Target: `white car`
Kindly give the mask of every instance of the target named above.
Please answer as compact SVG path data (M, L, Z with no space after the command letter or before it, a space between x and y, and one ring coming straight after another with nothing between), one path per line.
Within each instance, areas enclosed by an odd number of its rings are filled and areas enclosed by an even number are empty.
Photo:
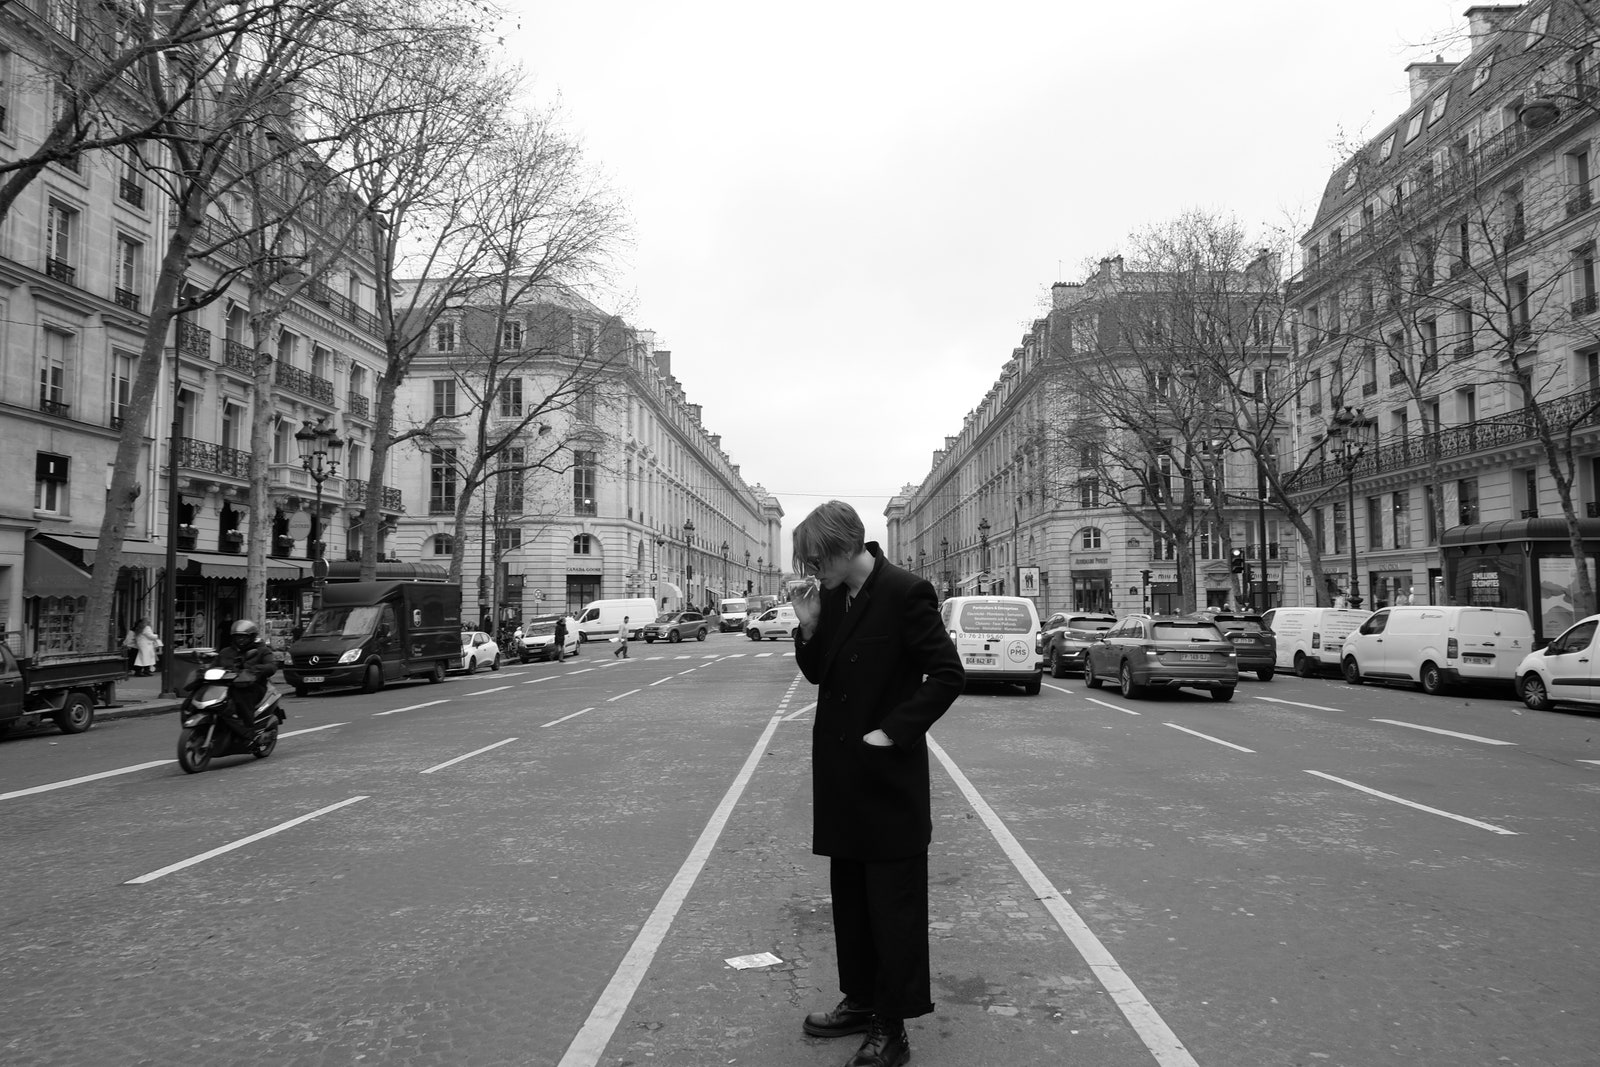
M1593 706L1600 703L1600 648L1596 639L1600 632L1600 615L1591 615L1578 621L1542 649L1528 653L1516 667L1516 684L1519 696L1530 709L1547 711L1557 704Z
M580 633L576 620L569 616L551 615L530 617L520 628L520 648L517 652L519 662L563 660L567 655L578 656L581 646ZM555 634L557 621L565 618L565 636L562 649L555 649Z
M782 604L760 614L746 629L747 636L754 641L791 638L798 629L798 621L792 605Z
M500 666L500 651L496 641L488 634L483 632L464 631L461 636L462 642L460 668L469 675L474 673L481 667L487 667L492 670L498 670Z

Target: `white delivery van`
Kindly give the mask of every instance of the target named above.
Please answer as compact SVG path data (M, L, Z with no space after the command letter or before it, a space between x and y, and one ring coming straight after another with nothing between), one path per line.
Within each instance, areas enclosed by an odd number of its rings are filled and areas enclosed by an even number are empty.
M649 597L598 600L590 602L578 616L577 628L580 641L599 640L610 640L614 638L625 617L629 620L630 637L638 637L641 628L656 618L658 611L655 601Z
M748 617L748 602L743 598L730 598L719 601L719 628L721 632L741 632L745 630Z
M1368 680L1418 683L1428 694L1438 694L1455 683L1514 683L1517 667L1534 645L1532 621L1522 609L1493 607L1401 605L1378 610L1345 640L1340 664L1346 681L1356 685Z
M1022 683L1027 694L1038 695L1042 686L1043 658L1039 646L1040 623L1034 603L1029 598L1004 596L957 596L946 599L940 607L941 616L961 658L968 682Z
M1276 664L1279 670L1293 670L1298 677L1310 677L1320 672L1340 670L1342 648L1346 638L1371 616L1372 612L1366 610L1325 607L1284 607L1267 610L1262 617L1263 626L1272 632L1276 640Z

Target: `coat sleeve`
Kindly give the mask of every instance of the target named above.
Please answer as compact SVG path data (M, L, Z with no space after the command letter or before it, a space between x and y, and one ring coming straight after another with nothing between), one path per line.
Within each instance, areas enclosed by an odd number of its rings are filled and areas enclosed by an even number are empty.
M939 613L937 596L930 582L918 580L903 599L901 622L904 654L924 679L908 698L889 710L879 727L899 746L917 742L961 695L966 677L959 656Z

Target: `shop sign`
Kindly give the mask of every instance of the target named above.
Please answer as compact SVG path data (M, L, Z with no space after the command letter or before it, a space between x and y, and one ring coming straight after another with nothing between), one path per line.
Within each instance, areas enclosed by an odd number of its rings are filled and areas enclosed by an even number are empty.
M1500 583L1501 577L1497 570L1480 570L1470 573L1469 602L1475 606L1498 606L1502 603Z
M600 562L583 562L573 561L568 563L566 571L570 574L603 574L604 564Z
M1109 555L1103 555L1089 556L1079 555L1071 558L1071 565L1075 568L1100 567L1109 567L1111 562Z

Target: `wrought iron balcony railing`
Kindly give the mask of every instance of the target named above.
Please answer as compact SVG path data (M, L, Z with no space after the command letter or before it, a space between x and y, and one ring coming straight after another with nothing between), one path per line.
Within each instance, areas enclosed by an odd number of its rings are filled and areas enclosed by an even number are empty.
M252 374L256 371L255 353L248 345L234 340L224 340L223 361L226 366Z
M140 298L139 294L131 290L118 287L114 291L114 302L120 306L132 310L139 310Z
M76 268L62 260L51 257L47 257L45 265L45 272L47 276L53 279L70 285L75 283Z
M368 481L348 477L345 481L345 499L347 504L363 504L366 496ZM402 490L384 485L380 507L384 510L399 512L404 511ZM453 513L453 499L449 507L444 513ZM437 514L442 512L430 512Z
M368 396L352 391L347 393L347 409L349 413L365 418L369 417L370 403Z
M177 458L180 467L244 479L249 477L250 452L191 438L179 438Z
M211 332L184 318L177 320L177 347L180 353L205 360L211 359Z
M333 383L329 380L279 362L275 367L275 383L283 387L298 392L315 400L331 405L334 398Z

